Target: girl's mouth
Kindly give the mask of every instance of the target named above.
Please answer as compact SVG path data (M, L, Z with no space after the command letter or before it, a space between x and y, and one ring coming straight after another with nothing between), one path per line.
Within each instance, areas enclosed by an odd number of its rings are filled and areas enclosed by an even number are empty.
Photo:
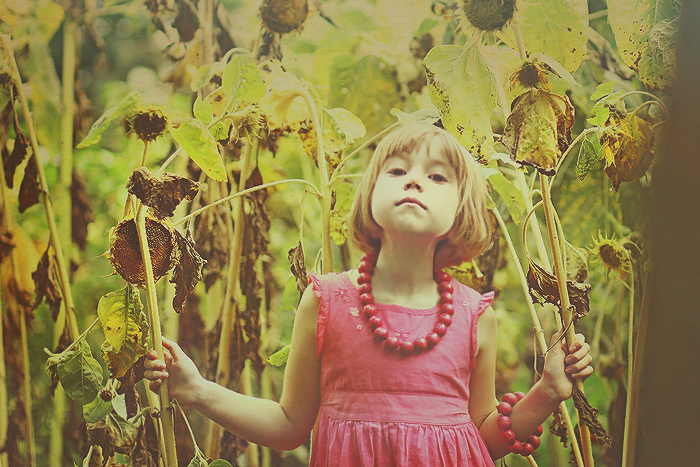
M415 198L405 198L396 203L396 207L397 206L404 204L414 204L420 207L425 210L427 209L420 201Z

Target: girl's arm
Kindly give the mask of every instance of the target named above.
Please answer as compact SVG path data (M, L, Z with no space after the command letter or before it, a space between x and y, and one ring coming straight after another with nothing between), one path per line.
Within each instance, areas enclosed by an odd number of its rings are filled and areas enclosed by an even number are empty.
M547 353L542 377L515 407L511 415L512 428L519 440L523 441L554 412L559 404L571 396L573 388L572 378L587 378L593 371L589 354L590 347L584 341L582 335L577 335L577 339L572 345L567 356L564 344L555 346ZM495 408L498 402L495 397L495 370L497 347L497 333L495 312L490 306L480 317L477 328L478 346L476 366L471 373L469 409L472 419L479 429L486 443L492 458L497 459L509 453L509 446L501 440L502 430L496 426L498 414Z
M203 378L192 361L175 342L164 339L166 353L165 362L156 359L154 351L149 351L145 366L145 378L151 381L150 387L153 391L168 377L170 382L169 391L171 398L177 398L181 404L190 406L234 434L256 444L282 450L291 450L299 446L308 438L317 416L320 403L320 362L317 356L315 340L319 300L309 286L303 295L297 311L293 329L291 347L285 373L283 391L280 402L242 395Z

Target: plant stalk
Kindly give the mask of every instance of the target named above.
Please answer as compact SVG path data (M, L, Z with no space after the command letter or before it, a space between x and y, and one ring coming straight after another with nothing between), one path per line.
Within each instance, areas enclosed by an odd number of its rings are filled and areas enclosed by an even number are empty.
M549 181L548 177L541 174L540 179L544 204L546 220L553 255L555 270L560 296L561 311L567 345L568 347L575 341L575 332L573 324L573 315L566 282L566 270L563 258L560 241L555 219L554 207L552 203ZM589 430L587 424L581 423L581 419L579 415L579 429L584 459L586 467L592 467L594 463ZM583 393L583 382L577 378L574 383L577 389ZM572 444L577 443L574 437Z
M494 207L493 212L502 231L510 252L514 260L522 288L535 330L536 339L541 351L541 355L545 355L548 348L544 331L539 320L532 298L529 293L529 287L525 273L519 260L512 240L507 230L507 227L499 211ZM573 425L565 402L562 401L559 406L566 424L570 439L576 440ZM583 467L583 462L579 448L578 443L572 443L573 450L578 467ZM532 208L524 222L523 232L525 234L529 219L536 209ZM526 238L523 238L524 243Z
M145 284L153 344L159 360L164 361L164 352L162 344L162 337L158 302L145 222L145 210L142 204L138 209L136 215L136 224L145 275ZM162 430L161 437L165 447L164 458L165 467L177 467L177 459L174 428L174 411L169 399L168 384L161 384L159 388L159 395L161 411Z
M71 337L78 336L79 330L74 309L74 304L69 284L69 276L60 241L47 181L42 165L39 160L38 144L32 115L29 111L28 102L24 93L21 78L8 35L0 34L0 39L8 55L12 73L22 108L32 148L34 159L40 179L42 198L50 234L50 239L54 249L62 293L65 304L67 320Z
M7 441L8 425L8 406L7 377L5 359L4 357L0 359L0 445L5 446ZM8 456L6 452L0 453L0 467L8 467ZM4 323L5 307L3 306L2 291L0 288L0 318ZM4 337L4 332L0 332L0 355L5 356Z
M624 435L622 465L624 467L632 467L635 465L636 443L639 419L638 416L638 406L641 381L641 376L644 363L644 358L649 322L650 294L646 292L650 289L650 275L649 271L645 271L645 278L643 286L642 299L638 327L634 364L632 367L632 374L627 393L628 408L626 406L625 430Z
M228 386L230 379L230 362L229 358L231 345L231 337L238 308L234 309L233 303L240 304L239 284L240 280L240 263L242 252L245 227L243 198L239 196L231 201L233 224L233 233L229 249L230 253L228 267L226 288L221 315L221 333L219 341L219 349L216 374L216 382L221 385ZM252 155L252 148L251 144L246 144L241 152L241 168L238 189L239 193L244 191L249 174ZM219 456L220 446L221 427L210 420L207 440L209 457L215 458Z

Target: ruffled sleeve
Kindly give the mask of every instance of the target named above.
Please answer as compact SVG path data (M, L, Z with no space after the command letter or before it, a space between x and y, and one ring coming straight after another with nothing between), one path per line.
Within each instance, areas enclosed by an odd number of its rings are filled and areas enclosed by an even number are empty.
M492 290L482 295L477 306L473 308L472 312L471 327L471 354L470 367L473 369L476 365L476 355L478 346L477 337L477 326L479 317L482 315L492 302L495 294Z
M316 336L316 342L317 354L320 358L329 314L329 293L327 285L327 278L324 276L319 276L313 273L309 273L309 283L312 287L314 294L320 299L320 303L318 312Z

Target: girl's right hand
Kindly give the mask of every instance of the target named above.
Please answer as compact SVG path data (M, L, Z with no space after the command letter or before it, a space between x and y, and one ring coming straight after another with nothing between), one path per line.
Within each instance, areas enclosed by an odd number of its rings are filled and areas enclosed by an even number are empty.
M182 405L190 405L190 400L195 394L198 386L205 381L194 363L175 342L163 337L162 341L165 361L159 360L155 350L151 349L146 354L144 378L150 381L149 388L156 393L160 385L167 379L169 380L169 395L171 399L177 399Z

